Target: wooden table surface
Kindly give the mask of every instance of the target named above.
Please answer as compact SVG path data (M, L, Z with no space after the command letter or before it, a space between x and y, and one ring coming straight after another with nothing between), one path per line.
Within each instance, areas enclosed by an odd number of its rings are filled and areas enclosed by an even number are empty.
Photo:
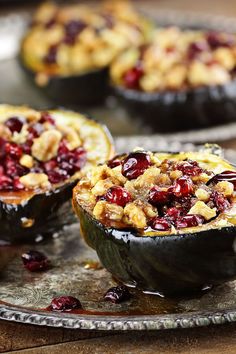
M50 328L0 321L0 352L43 354L96 353L106 354L123 353L151 354L158 353L222 353L224 352L228 354L236 353L236 324L230 324L214 326L203 328L146 332L129 332L125 333L117 332L114 333L102 332L73 330ZM236 16L236 0L200 0L196 1L182 0L145 0L146 6L154 6L157 12L159 8L163 8L194 11L219 15ZM221 144L225 147L236 149L236 141L232 141ZM0 13L15 10L12 6L9 9L0 4Z

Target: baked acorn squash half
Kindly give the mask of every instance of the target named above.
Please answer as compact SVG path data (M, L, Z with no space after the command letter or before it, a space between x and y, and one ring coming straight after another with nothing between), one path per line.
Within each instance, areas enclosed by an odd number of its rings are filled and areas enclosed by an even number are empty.
M106 128L78 113L60 110L42 112L23 106L0 105L0 242L4 241L10 243L21 241L34 241L39 235L48 236L73 220L73 216L70 199L72 195L72 189L82 174L96 164L106 161L113 153L112 140Z
M140 120L155 131L167 132L188 130L227 123L235 121L236 97L236 82L235 78L236 58L236 37L230 34L201 31L183 30L173 27L156 30L152 40L148 45L138 48L133 48L121 54L112 64L110 70L111 81L114 93L119 97L121 101L130 112L132 117Z
M126 0L113 3L108 2L98 7L91 7L77 4L57 5L53 3L46 3L40 6L34 17L31 25L22 42L20 54L20 62L25 71L34 82L40 88L55 102L62 104L88 105L102 103L108 91L108 67L112 60L122 51L132 46L136 46L143 43L151 27L148 21L135 11L135 10Z
M104 267L118 280L129 286L134 286L147 292L169 295L198 291L236 278L236 207L235 202L236 190L236 168L220 157L208 152L154 153L142 151L136 151L116 158L101 166L94 168L88 176L80 180L73 192L73 201L74 209L80 220L82 234L89 246L95 249Z

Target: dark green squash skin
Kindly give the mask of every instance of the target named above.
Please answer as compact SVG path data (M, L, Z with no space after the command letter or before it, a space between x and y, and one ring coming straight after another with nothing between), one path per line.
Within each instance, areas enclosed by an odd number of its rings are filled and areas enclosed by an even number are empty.
M145 291L156 292L166 295L173 295L198 291L208 286L210 287L236 278L236 255L235 251L236 243L236 227L231 227L173 236L138 236L137 232L133 230L119 230L111 228L107 228L95 219L83 209L76 204L75 209L79 216L83 236L90 247L95 249L102 264L117 279L128 285L137 287Z
M50 77L48 82L45 86L41 87L35 84L35 77L36 73L29 69L24 63L23 59L19 56L19 61L20 65L31 83L35 86L41 91L45 93L47 97L55 103L62 105L84 106L97 105L103 103L107 95L108 91L108 72L107 68L98 69L82 74L76 76L72 76L64 77L56 76Z
M77 181L73 181L65 184L57 188L47 192L39 194L35 194L28 200L23 201L21 204L8 204L0 201L0 243L10 243L8 244L23 242L34 242L37 236L41 235L44 237L50 236L55 232L61 229L65 225L72 223L74 219L71 206L71 198L72 190ZM23 227L21 218L26 218L34 220L32 227Z
M147 93L135 90L127 89L123 87L113 86L112 90L129 112L134 119L140 119L142 123L151 127L153 131L160 132L183 131L187 130L203 128L215 125L218 125L236 121L236 81L235 79L225 85L201 87L189 90L176 92L172 91L168 91L161 93Z

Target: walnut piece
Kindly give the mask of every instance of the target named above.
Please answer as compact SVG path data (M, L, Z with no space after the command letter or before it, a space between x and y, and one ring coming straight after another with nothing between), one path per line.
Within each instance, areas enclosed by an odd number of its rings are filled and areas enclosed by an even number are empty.
M27 154L23 155L20 159L20 161L19 161L21 165L28 168L32 168L34 164L34 160L33 160L32 156L31 156Z
M208 206L202 201L197 201L195 205L189 210L188 214L195 214L203 216L206 220L209 220L216 216L216 210L215 208L211 208Z
M130 203L125 206L124 211L125 219L127 223L137 228L139 228L141 229L146 227L147 225L147 221L146 216L144 212L141 207L138 206L134 203Z
M215 188L217 191L222 193L225 197L229 197L232 196L232 195L234 191L234 186L231 182L225 181L221 181L216 184Z
M19 178L20 181L25 187L29 189L42 188L47 188L51 185L50 184L48 180L48 176L46 174L42 173L29 173Z
M124 212L122 207L115 204L108 203L105 201L99 201L96 205L93 210L93 214L97 219L101 220L105 218L106 218L113 221L119 221L121 220L123 216L123 212Z
M51 159L57 155L57 153L60 141L62 137L62 135L58 130L52 129L53 130L49 130L42 133L41 136L35 139L34 140L32 147L32 156L40 161L47 161Z

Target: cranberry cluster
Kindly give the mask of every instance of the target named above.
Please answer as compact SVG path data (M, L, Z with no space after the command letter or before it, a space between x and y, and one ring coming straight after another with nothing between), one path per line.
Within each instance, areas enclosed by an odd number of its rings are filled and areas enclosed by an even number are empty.
M150 222L150 226L155 230L162 231L166 231L170 230L172 225L179 229L203 224L206 220L200 215L192 215L187 213L195 202L194 192L196 187L193 182L192 178L198 176L202 173L211 173L202 169L196 161L188 160L177 162L167 160L162 163L161 167L166 174L172 170L181 171L183 175L175 180L172 185L163 188L157 185L151 188L148 197L148 202L157 208L158 212L158 216L154 217ZM117 156L108 162L109 168L114 168L121 165L123 175L128 179L132 180L143 174L146 169L152 165L150 155L144 152L132 152L124 158ZM113 186L107 192L104 197L108 202L117 204L123 207L132 200L130 193L124 187L118 186ZM224 195L218 191L212 190L208 204L211 208L215 207L218 213L222 212L230 207L230 203ZM226 171L214 176L208 181L207 185L213 185L221 181L228 181L234 184L236 190L236 172L232 171Z
M187 50L186 57L187 60L190 61L196 60L199 56L201 54L205 52L209 52L218 48L223 47L232 47L235 43L235 39L230 34L222 36L220 33L214 32L207 32L205 38L205 40L197 41L190 43ZM140 57L134 67L131 68L124 73L122 78L125 86L129 89L137 90L140 89L140 80L145 73L144 72L142 64L142 58L145 52L148 47L142 48L141 46L140 51ZM166 49L168 53L173 52L177 49L173 46Z
M34 166L30 169L25 167L20 164L20 160L23 154L27 154L31 155L31 148L33 144L33 140L41 135L45 128L43 124L47 122L55 126L55 122L48 112L43 112L39 121L28 124L28 134L26 142L22 144L15 144L17 143L7 141L6 139L0 138L0 190L13 190L15 191L24 189L24 186L19 182L20 177L30 172L44 173L48 175L48 178L51 183L59 183L69 178L86 164L86 151L81 147L70 150L68 148L65 140L61 140L58 152L56 157L46 162L42 162L35 160ZM5 122L5 126L10 130L12 134L16 133L20 133L23 127L26 123L26 119L19 117L11 117Z

